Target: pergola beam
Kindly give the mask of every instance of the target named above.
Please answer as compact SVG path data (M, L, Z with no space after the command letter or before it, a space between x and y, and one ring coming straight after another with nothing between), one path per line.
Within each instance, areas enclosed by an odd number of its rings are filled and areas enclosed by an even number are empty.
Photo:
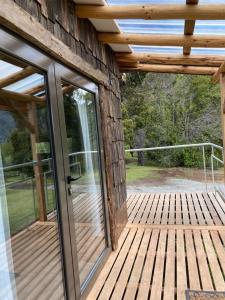
M214 73L212 80L215 84L216 83L219 82L220 78L220 74L225 73L225 62L223 62L220 66L218 70Z
M185 20L184 30L184 34L187 35L193 35L195 26L195 20L191 20L187 19L189 20ZM184 46L183 49L183 54L186 55L190 55L191 51L191 47ZM198 5L199 0L186 0L186 4L189 5Z
M148 19L152 20L167 19L175 19L198 20L224 20L225 10L225 4L211 4L206 5L204 4L196 6L191 4L189 5L132 5L112 6L100 5L102 6L94 5L76 5L76 15L81 18L104 19Z
M46 103L44 99L41 99L37 97L30 95L14 92L6 90L1 89L0 92L0 100L7 101L17 101L21 103L28 103L33 102L37 104L44 105Z
M221 48L225 47L225 35L195 35L191 36L185 35L160 35L138 34L112 33L98 33L98 37L99 41L104 43L127 44L135 45L164 46L178 46L182 47L186 46L193 47L212 47Z
M158 54L152 53L125 53L121 52L121 53L117 52L119 53L116 53L116 58L118 62L118 63L125 62L135 62L133 63L142 62L147 62L153 64L169 64L182 65L203 66L210 66L219 67L224 60L225 60L225 56L203 55L191 55L187 56L183 55Z
M129 66L123 67L121 67L121 71L127 72L134 71L154 72L157 73L169 73L184 74L203 75L212 75L216 72L217 68L213 67L206 67L188 66L168 65L163 65L145 64L138 64L137 67L132 67L134 66L128 67Z
M32 67L29 66L23 69L22 70L10 75L9 76L4 78L0 80L0 88L3 88L14 83L27 77L35 73L37 71Z

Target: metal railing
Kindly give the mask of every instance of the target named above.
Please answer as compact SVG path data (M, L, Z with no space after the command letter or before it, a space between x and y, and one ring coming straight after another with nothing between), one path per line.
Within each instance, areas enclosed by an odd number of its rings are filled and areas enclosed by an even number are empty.
M211 164L211 177L214 190L214 191L218 191L222 192L220 188L219 190L218 187L215 181L215 175L214 162L215 160L221 164L224 165L224 160L223 147L213 143L209 142L205 143L188 144L178 145L165 146L153 147L144 148L130 149L126 149L125 152L134 152L132 153L139 152L144 152L160 150L176 149L193 148L198 148L202 149L202 159L204 174L205 189L208 190L207 174L206 157L205 150L206 146L211 148L210 160ZM221 159L215 155L215 149L221 151L221 155L222 159Z

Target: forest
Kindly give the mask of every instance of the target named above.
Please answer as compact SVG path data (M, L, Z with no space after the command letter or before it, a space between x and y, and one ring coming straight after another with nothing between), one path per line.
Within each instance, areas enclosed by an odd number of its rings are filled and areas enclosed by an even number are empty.
M195 143L211 142L222 145L221 132L220 105L220 92L219 85L213 84L209 76L194 75L142 73L127 73L121 84L122 94L122 107L125 141L125 149L162 146ZM140 152L138 156L138 164L143 165L149 163L166 167L198 167L198 163L202 154L196 149L190 149L180 150L179 150L142 153Z

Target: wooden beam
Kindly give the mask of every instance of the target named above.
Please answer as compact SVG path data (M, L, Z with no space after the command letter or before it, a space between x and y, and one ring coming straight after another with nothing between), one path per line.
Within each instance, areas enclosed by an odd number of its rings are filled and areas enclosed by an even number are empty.
M185 20L184 30L184 34L187 35L193 35L195 26L195 20L193 20L187 19L189 20ZM190 55L191 51L191 47L184 46L183 49L183 54L186 55ZM189 5L197 5L199 1L200 0L186 0L186 4Z
M43 84L39 84L41 85L38 85L26 90L27 91L22 92L25 94L33 95L42 91L45 92L45 86Z
M133 71L142 71L146 72L163 73L170 73L185 74L204 75L213 75L217 69L218 68L212 67L206 67L186 66L168 65L164 65L144 64L139 64L136 68L132 67L123 67L122 66L121 71L128 71L126 72Z
M121 5L117 6L97 5L77 5L75 14L81 18L108 19L145 19L147 20L172 19L203 20L224 20L225 10L225 4L214 4L206 5L202 4L197 6L191 5L170 5Z
M28 66L22 70L8 76L0 80L0 88L3 88L7 86L25 78L35 73L37 71L32 67Z
M208 66L212 66L219 67L224 60L225 60L225 56L217 56L209 55L205 56L201 55L192 55L188 56L182 55L158 54L144 53L124 53L120 52L122 53L116 53L116 58L118 62L118 63L125 62L147 62L153 64L173 64L177 65Z
M16 4L16 3L11 0L5 0L1 1L0 10L0 23L7 28L15 32L33 44L61 62L72 68L81 72L85 75L92 79L96 82L102 83L108 86L109 82L107 75L101 71L95 68L88 63L78 55L74 53L71 49L60 40L58 39L41 25L38 20Z
M36 106L35 102L31 102L28 104L29 110L28 115L30 123L31 123L35 130L30 135L32 151L32 159L37 162L34 166L35 182L38 201L38 205L39 219L41 221L46 221L47 219L47 212L45 198L44 182L43 175L41 159L41 155L38 153L37 148L37 144L39 141L38 123L36 110Z
M8 104L14 111L16 113L23 124L30 132L30 133L34 134L35 133L35 129L34 127L29 121L26 114L21 110L20 110L19 106L15 105L16 104L12 101L7 101L6 104Z
M195 35L191 36L179 35L159 35L139 34L135 34L113 33L98 33L98 38L100 42L106 43L127 44L139 45L160 46L179 46L184 47L182 46L197 47L212 47L221 48L225 47L225 35Z
M6 111L15 112L15 111L12 107L7 104L2 100L0 100L0 110ZM21 112L26 113L27 111L27 109L26 104L21 106L21 105L16 104L18 105L16 106L19 106L20 111L23 111Z
M219 82L220 78L220 74L225 72L225 62L223 62L220 66L218 70L214 73L212 80L215 84L216 83Z
M35 102L37 104L43 105L45 104L45 100L44 99L40 99L37 97L30 95L14 92L6 90L1 89L0 92L0 99L6 101L16 101L25 103L28 102Z

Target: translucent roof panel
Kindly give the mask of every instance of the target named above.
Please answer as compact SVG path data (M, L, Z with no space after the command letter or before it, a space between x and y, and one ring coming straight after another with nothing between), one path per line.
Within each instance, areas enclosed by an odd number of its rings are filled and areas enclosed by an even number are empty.
M131 33L150 34L182 34L184 29L184 20L144 20L136 19L134 20L117 20L117 22L122 32L127 33Z
M222 21L215 21L211 20L209 21L201 20L197 20L195 25L195 29L194 33L197 34L204 34L221 35L225 35L225 21L221 20Z
M21 93L27 90L37 86L40 85L44 85L44 79L43 75L37 74L33 74L19 81L4 88L4 89L16 92Z
M0 79L2 79L9 76L14 74L23 69L21 68L9 63L2 60L0 60Z
M143 46L131 45L132 50L135 52L146 52L153 53L158 54L156 53L165 54L182 54L183 48L181 47L173 47L163 46L159 47L153 46Z
M191 54L208 55L225 55L225 48L196 48L192 47L191 50Z

